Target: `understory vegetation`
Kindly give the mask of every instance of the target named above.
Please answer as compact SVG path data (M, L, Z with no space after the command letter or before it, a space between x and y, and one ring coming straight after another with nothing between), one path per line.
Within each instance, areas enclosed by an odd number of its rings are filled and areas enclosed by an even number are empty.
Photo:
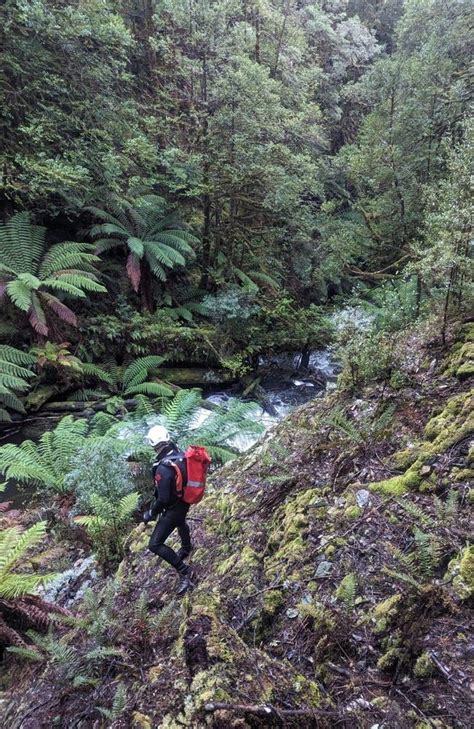
M474 553L471 540L474 338L472 320L472 175L474 130L470 78L473 8L468 0L84 0L5 0L0 7L2 84L0 174L0 478L0 657L4 670L0 691L1 723L16 729L105 727L141 729L188 727L401 727L453 729L469 726L469 702ZM156 456L144 437L153 425L164 425L177 446L204 445L212 458L209 488L201 505L190 512L196 585L178 600L172 571L147 550L152 526L139 523L151 497L150 466ZM307 393L283 422L271 396L286 388Z

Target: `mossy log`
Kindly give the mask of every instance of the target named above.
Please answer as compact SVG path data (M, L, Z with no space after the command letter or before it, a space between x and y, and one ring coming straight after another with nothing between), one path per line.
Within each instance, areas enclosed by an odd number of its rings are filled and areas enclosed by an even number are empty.
M53 384L49 385L41 385L27 395L23 400L24 407L27 411L36 412L46 404L49 400L65 391L65 386L58 384Z
M160 376L162 380L179 386L200 387L230 384L236 381L237 378L229 370L209 368L160 368Z

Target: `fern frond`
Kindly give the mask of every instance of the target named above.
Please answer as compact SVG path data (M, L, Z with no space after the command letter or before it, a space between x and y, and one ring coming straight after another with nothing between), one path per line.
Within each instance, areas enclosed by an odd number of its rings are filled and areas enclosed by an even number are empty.
M31 303L31 296L32 288L26 282L17 278L7 283L6 288L8 294L15 306L21 310L26 312L30 309Z
M115 693L111 709L107 709L103 707L98 707L98 710L112 723L118 720L124 712L127 704L128 696L126 686L120 682Z
M127 387L143 383L151 369L155 369L161 366L164 361L164 358L159 356L150 355L145 357L138 358L131 363L126 369L123 375L123 383L125 387Z
M127 518L137 509L140 497L140 494L137 492L131 492L120 499L118 507L118 513L120 518L123 519Z
M357 579L355 573L350 573L343 578L336 591L336 597L344 603L348 608L352 608L354 605L357 588Z
M166 398L173 395L173 391L165 385L154 382L146 382L129 387L123 392L124 396L127 396L140 394L149 396Z
M44 660L44 656L43 656L37 651L33 649L20 647L16 646L11 646L5 649L8 652L14 654L22 658L36 662L40 662Z
M0 535L0 578L14 566L24 555L29 549L43 540L46 534L46 522L41 520L22 533L18 527L12 527L3 531Z
M113 375L102 368L94 364L86 362L81 362L81 370L84 375L88 376L106 383L113 387L114 381Z
M352 421L347 418L342 410L335 410L331 417L327 419L328 424L340 431L352 441L358 444L364 442L364 438Z

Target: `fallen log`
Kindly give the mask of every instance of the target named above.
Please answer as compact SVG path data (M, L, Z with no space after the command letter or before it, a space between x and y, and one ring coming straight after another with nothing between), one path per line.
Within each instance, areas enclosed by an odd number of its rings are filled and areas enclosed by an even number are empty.
M332 717L340 717L339 712L314 708L294 709L286 709L278 708L270 704L257 705L245 704L233 704L222 702L209 702L204 705L205 712L212 713L221 710L244 714L249 714L266 719L277 719L281 720L295 718L315 718L319 716Z

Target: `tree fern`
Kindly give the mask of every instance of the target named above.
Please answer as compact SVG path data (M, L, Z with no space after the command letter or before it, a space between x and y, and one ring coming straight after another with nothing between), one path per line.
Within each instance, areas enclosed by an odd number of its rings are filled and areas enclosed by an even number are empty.
M54 430L44 433L36 444L29 440L23 441L20 445L8 444L0 447L0 472L4 474L6 478L11 478L23 483L31 483L60 492L67 490L65 478L71 467L71 462L74 455L85 442L88 425L85 420L76 420L71 416L67 416L59 422Z
M35 374L31 369L35 363L35 358L31 355L7 345L0 345L0 420L7 421L12 420L7 410L11 410L22 413L25 412L23 404L16 393L26 392L30 387L30 382Z
M50 612L63 610L47 603L32 594L36 592L38 588L56 577L56 574L31 574L24 571L24 565L28 552L45 539L46 532L46 522L38 522L23 532L17 525L3 530L0 534L0 645L14 645L26 648L25 642L19 631L18 625L32 625L38 628L45 628L50 622ZM21 566L22 572L15 571Z
M88 208L101 222L90 229L89 234L94 241L98 254L120 245L127 253L126 270L134 290L138 292L143 286L142 270L145 265L155 277L162 281L166 279L166 270L185 264L186 260L193 252L193 247L198 241L179 224L173 216L164 216L164 201L155 195L144 195L133 205L127 201L123 201L118 205L111 202L108 210L103 210L96 207ZM151 292L147 289L144 293L150 302Z
M145 356L147 357L136 358L126 369L122 378L124 388L143 383L146 379L151 369L155 369L162 365L164 360L163 357L155 356Z
M158 422L166 427L175 441L183 448L190 444L200 444L207 448L215 462L226 462L235 457L238 452L238 447L234 441L246 436L258 434L263 431L263 427L255 416L259 406L253 403L246 403L236 400L230 400L226 407L214 406L212 411L207 411L202 408L202 394L198 389L180 390L161 408L161 412L153 419L147 414L149 424ZM148 423L142 422L143 435ZM131 421L137 421L136 417Z
M45 236L45 228L31 224L28 213L21 212L14 215L4 224L0 223L0 258L9 263L0 265L0 291L8 296L15 307L26 313L33 330L46 337L50 329L49 318L52 313L72 325L77 325L75 313L50 291L59 291L62 296L85 298L85 291L106 292L105 288L99 283L94 265L100 260L94 255L94 246L86 243L67 242L56 244L46 251Z

